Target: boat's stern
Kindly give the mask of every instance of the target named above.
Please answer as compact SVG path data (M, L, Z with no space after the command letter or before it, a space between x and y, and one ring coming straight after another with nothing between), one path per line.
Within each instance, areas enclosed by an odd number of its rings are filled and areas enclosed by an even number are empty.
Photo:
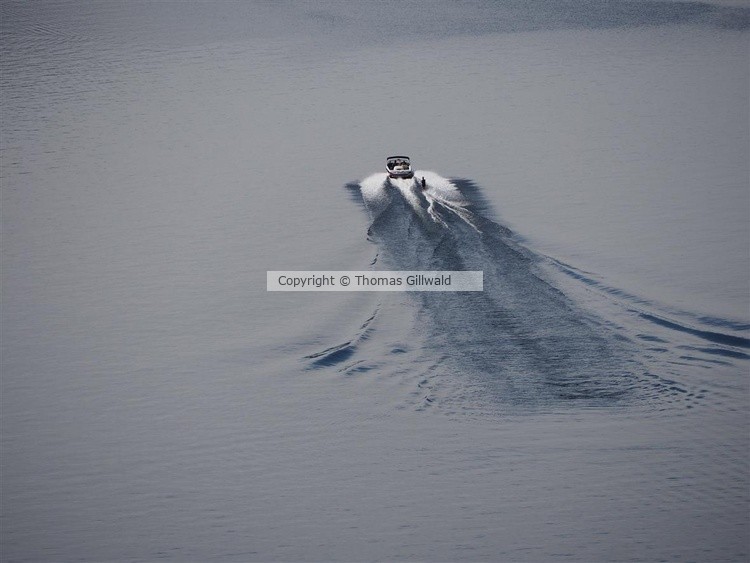
M413 171L411 165L409 156L389 156L386 162L386 168L390 178L413 178Z

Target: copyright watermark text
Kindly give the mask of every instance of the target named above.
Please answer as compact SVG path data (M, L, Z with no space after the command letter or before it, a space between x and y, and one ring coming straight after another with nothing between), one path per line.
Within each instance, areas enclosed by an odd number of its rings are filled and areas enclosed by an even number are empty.
M267 291L483 291L483 271L267 271Z

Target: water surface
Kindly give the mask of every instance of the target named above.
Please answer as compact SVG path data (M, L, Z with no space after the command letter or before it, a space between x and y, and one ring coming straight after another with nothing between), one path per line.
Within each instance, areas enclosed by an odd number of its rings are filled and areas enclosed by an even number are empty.
M3 561L114 560L581 560L745 560L748 556L748 403L750 225L748 9L696 2L343 3L3 2L0 6L2 249L1 539ZM481 294L265 293L265 271L370 269L483 269L486 290ZM386 155L409 153L429 189L385 180Z

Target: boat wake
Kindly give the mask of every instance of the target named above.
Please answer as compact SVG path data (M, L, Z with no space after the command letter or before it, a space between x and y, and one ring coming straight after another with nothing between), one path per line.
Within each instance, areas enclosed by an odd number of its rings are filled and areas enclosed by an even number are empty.
M500 225L478 187L469 180L448 180L430 171L416 171L414 179L390 178L385 173L372 175L359 183L346 186L370 216L368 237L378 248L373 270L483 270L484 292L426 292L383 294L377 307L352 340L306 356L310 369L331 368L350 374L376 367L383 373L398 373L415 379L415 392L422 407L440 405L451 410L484 410L502 405L508 408L560 408L566 405L594 407L641 404L663 409L669 405L689 408L705 399L711 384L704 378L685 375L719 367L737 370L737 362L747 364L750 340L736 333L747 332L747 326L732 326L715 319L711 330L690 324L638 298L599 283L594 277L524 247L507 227ZM575 295L586 291L586 305Z

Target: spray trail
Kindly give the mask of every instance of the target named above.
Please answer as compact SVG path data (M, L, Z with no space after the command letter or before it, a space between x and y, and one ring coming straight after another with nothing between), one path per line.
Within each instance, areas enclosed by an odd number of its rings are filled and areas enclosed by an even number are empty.
M408 294L395 308L386 302L394 296L383 295L377 311L368 320L368 344L355 337L344 346L347 360L360 355L355 365L362 366L368 353L381 370L389 363L383 349L416 349L405 368L403 357L391 359L407 371L415 372L425 403L475 408L489 404L524 407L558 407L562 405L609 406L641 401L659 405L670 403L689 406L703 398L706 389L695 389L675 376L680 370L670 368L689 346L683 344L665 346L666 355L651 363L642 343L652 346L657 338L645 329L666 326L652 308L638 311L639 326L634 328L590 312L560 290L549 275L550 268L563 272L565 266L519 245L512 232L492 218L492 212L477 186L466 180L449 180L429 171L415 171L415 179L391 179L385 174L375 174L348 188L364 207L371 221L367 237L379 247L372 268L384 270L483 270L484 292L436 292ZM336 347L310 356L317 366L334 364L342 349ZM720 351L722 362L747 356L733 349ZM394 341L392 327L407 325L410 329L399 332L403 346ZM630 314L637 303L620 298L620 308ZM728 344L743 346L748 341L729 338ZM564 271L568 280L576 278ZM375 346L380 338L384 346Z

